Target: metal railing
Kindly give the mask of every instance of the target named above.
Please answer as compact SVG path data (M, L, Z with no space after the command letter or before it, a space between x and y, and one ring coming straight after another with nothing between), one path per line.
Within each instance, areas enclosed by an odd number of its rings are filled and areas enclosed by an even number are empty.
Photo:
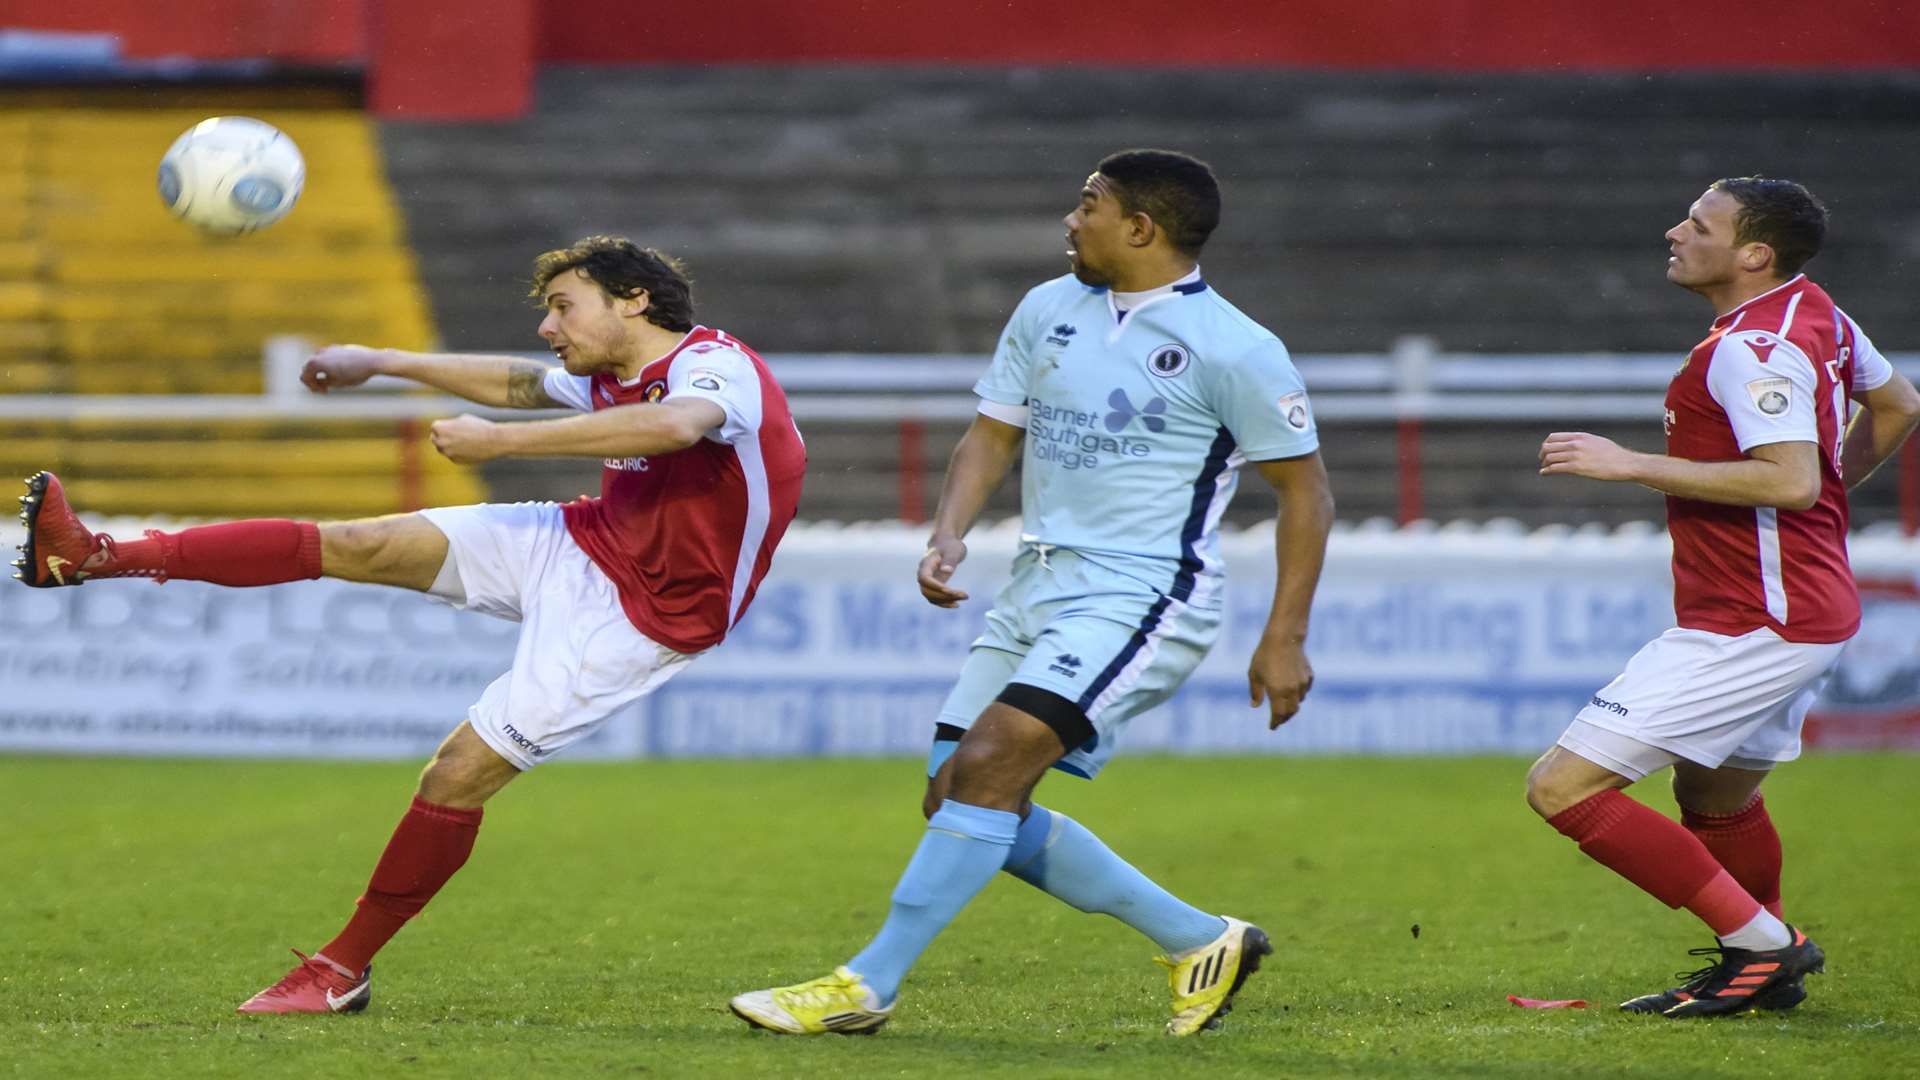
M1458 354L1442 352L1430 337L1405 337L1385 354L1298 354L1294 360L1313 396L1314 413L1319 421L1393 424L1399 468L1398 516L1403 523L1425 517L1422 435L1428 423L1471 421L1655 421L1662 415L1665 390L1681 354ZM0 419L202 419L272 418L394 420L404 459L417 462L402 472L403 505L417 502L419 439L426 419L468 412L494 416L538 417L538 411L489 409L396 379L376 378L360 389L313 395L299 383L299 371L313 346L303 338L275 337L263 348L263 393L221 395L0 395ZM978 407L971 388L987 364L976 354L830 354L771 355L767 360L784 389L796 420L886 426L895 429L901 519L918 522L924 514L924 445L927 423L967 423ZM1908 535L1920 532L1920 440L1909 440L1899 460L1900 517ZM1920 382L1920 352L1889 355L1906 376ZM546 353L500 353L551 362Z

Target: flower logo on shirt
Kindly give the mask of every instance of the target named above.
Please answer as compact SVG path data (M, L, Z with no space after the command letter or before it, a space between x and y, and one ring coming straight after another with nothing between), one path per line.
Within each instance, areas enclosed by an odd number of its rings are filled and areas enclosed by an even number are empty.
M1117 433L1124 429L1135 417L1139 417L1148 431L1157 434L1165 431L1166 423L1163 417L1168 407L1167 401L1155 395L1142 408L1135 408L1124 389L1116 388L1108 397L1108 404L1114 411L1105 416L1104 425L1109 432Z

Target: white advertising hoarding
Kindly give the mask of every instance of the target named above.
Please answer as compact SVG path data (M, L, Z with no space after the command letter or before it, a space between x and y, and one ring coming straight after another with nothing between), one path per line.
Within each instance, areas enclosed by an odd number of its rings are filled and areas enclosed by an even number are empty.
M1583 535L1470 529L1423 532L1344 530L1335 535L1315 609L1309 651L1318 680L1300 716L1276 733L1247 704L1245 665L1268 612L1274 572L1269 528L1227 536L1227 617L1216 649L1172 702L1132 723L1122 752L1240 753L1263 752L1449 753L1534 751L1546 745L1633 651L1672 622L1666 538L1658 532ZM314 757L421 758L457 723L484 686L508 666L519 625L455 611L409 592L325 581L241 590L184 582L105 581L71 589L0 588L0 751ZM957 612L926 605L912 582L925 537L918 528L798 526L788 535L752 609L730 639L567 756L890 755L924 750L934 716L1013 554L1017 532L1005 526L978 533L956 582L974 598ZM1908 732L1920 698L1920 547L1901 539L1857 540L1855 568L1869 588L1866 627L1831 690L1824 717L1867 717L1872 732ZM1897 741L1853 734L1854 744ZM1827 741L1848 744L1843 723Z

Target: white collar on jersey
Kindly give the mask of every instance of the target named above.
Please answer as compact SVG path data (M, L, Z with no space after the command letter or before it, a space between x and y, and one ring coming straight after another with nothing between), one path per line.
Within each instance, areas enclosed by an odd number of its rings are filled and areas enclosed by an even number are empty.
M1797 274L1792 278L1762 293L1755 296L1716 318L1713 325L1717 326L1725 320L1733 319L1737 322L1739 317L1743 317L1746 310L1761 301L1804 280L1806 275L1802 272Z
M1178 287L1197 284L1202 281L1201 269L1196 265L1191 272L1177 280L1156 288L1137 292L1125 292L1109 291L1109 300L1115 310L1123 313L1132 311L1155 299L1175 293Z
M1107 300L1114 322L1107 336L1109 345L1118 338L1127 318L1145 308L1184 295L1205 291L1201 268L1197 264L1192 271L1177 280L1156 288L1137 292L1124 292L1108 291Z
M645 369L662 359L673 355L682 348L693 334L706 328L697 324L690 330L666 352L642 365L642 373L631 380L617 380L620 386L627 387L638 385L643 381Z

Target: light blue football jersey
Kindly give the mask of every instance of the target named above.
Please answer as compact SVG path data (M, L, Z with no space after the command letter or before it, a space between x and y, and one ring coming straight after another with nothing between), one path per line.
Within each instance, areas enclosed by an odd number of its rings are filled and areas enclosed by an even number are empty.
M1108 289L1086 286L1069 274L1032 288L1015 311L986 373L974 387L986 410L1018 419L1024 406L1025 439L1022 482L1023 540L1071 548L1138 578L1172 599L1210 608L1221 604L1218 525L1245 462L1302 456L1318 449L1316 424L1303 382L1279 339L1218 295L1195 274L1122 314Z

